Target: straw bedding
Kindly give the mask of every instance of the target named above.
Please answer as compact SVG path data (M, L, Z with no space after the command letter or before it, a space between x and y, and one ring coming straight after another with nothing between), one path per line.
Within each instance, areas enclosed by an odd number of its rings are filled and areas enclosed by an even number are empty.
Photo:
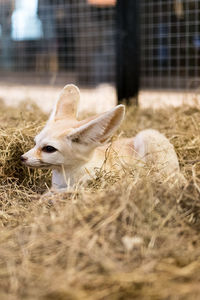
M142 129L150 127L157 129L166 135L175 146L183 173L188 181L183 189L157 182L148 170L139 173L133 169L124 170L124 176L97 170L97 178L91 180L84 189L75 189L49 196L42 193L50 187L50 172L43 170L31 170L21 165L19 157L33 145L33 136L43 127L46 116L34 105L25 103L17 109L6 108L1 103L0 118L0 222L1 229L0 240L0 299L49 299L53 300L76 299L114 299L199 299L200 295L200 185L200 112L198 108L186 107L156 111L129 108L124 122L119 133L125 136L132 136Z

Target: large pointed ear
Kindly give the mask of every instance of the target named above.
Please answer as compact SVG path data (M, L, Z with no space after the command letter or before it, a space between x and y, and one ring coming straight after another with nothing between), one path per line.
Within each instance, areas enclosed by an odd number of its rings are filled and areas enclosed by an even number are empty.
M74 131L70 133L67 137L69 139L73 142L83 144L90 144L94 146L96 145L100 145L104 143L110 138L111 138L115 131L117 130L121 123L124 117L125 110L125 106L123 105L119 105L107 112L92 120L78 128L74 129Z
M78 87L72 84L69 84L64 87L59 96L53 111L50 117L50 119L59 120L59 119L63 119L67 117L74 118L76 118L78 106L80 98L80 93Z

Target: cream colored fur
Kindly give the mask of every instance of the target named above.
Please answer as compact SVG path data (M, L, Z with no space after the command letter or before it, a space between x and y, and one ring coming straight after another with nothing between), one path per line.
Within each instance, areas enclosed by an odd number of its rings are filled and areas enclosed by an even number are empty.
M56 189L62 189L87 180L89 178L95 176L95 168L101 168L104 164L108 170L118 169L123 166L133 166L136 161L145 164L156 173L161 182L170 178L184 178L180 173L178 160L173 146L166 137L157 131L152 129L143 130L137 134L135 138L119 139L108 145L110 139L119 127L124 117L125 106L119 105L107 112L91 118L81 121L77 121L77 113L80 94L78 88L73 85L66 85L62 91L58 99L51 115L46 125L40 133L35 137L35 147L22 156L22 160L29 167L52 168L52 187Z

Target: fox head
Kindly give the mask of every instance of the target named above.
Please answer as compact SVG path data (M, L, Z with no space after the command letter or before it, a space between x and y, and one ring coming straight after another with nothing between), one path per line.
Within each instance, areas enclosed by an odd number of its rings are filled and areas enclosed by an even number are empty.
M77 113L80 96L79 89L71 84L65 86L61 92L51 115L46 125L40 133L35 138L35 146L23 155L21 157L22 162L31 167L54 168L61 166L72 168L76 168L86 163L90 159L95 148L103 145L109 140L118 128L123 119L125 109L123 105L119 105L109 111L94 117L81 121L77 121Z

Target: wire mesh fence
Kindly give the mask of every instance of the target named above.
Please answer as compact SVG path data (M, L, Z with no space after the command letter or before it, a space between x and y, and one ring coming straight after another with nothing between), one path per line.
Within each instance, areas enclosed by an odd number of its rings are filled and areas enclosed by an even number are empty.
M11 79L12 75L19 80L25 80L29 78L37 83L44 80L54 83L63 78L65 82L72 81L79 84L92 86L104 82L114 83L116 75L115 61L116 57L116 26L115 22L116 6L98 6L92 5L93 0L0 0L0 77ZM200 0L140 0L140 42L141 69L140 76L141 88L173 88L178 89L199 87L200 67Z
M200 0L148 0L150 1L141 0L141 86L147 88L164 88L189 89L199 86L200 68Z
M53 83L63 77L67 80L84 85L94 85L103 82L114 82L115 74L115 8L111 6L104 6L100 7L92 5L86 0L0 0L0 76L2 77L19 74L19 78L26 80L30 77L36 81L46 78Z

